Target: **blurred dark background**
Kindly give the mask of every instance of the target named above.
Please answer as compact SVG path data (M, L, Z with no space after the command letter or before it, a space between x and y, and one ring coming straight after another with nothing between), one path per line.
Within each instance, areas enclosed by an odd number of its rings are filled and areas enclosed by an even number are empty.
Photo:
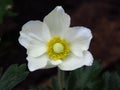
M4 17L4 20L2 24L0 24L0 67L4 67L5 70L9 65L16 63L20 64L25 63L27 63L26 58L26 49L23 47L18 43L19 31L20 31L23 24L30 20L40 20L42 21L45 16L52 10L57 6L60 5L65 9L66 13L68 13L71 17L71 26L85 26L91 29L93 34L93 38L91 43L90 50L92 53L95 59L100 59L101 65L106 69L111 70L115 70L119 71L120 69L120 0L13 0L13 2L12 11L16 13L16 16L14 16ZM19 87L23 87L26 88L31 85L38 84L42 85L40 84L46 83L47 79L51 76L56 75L57 71L55 67L54 69L44 70L39 70L29 74L28 78L24 81L20 85Z

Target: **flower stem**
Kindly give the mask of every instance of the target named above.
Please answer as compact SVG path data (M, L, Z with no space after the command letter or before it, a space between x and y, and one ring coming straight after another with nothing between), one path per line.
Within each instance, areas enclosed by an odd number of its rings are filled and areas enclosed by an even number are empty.
M60 88L60 90L64 90L65 89L65 85L64 87L65 84L64 77L64 71L61 71L59 68L58 71L58 80Z

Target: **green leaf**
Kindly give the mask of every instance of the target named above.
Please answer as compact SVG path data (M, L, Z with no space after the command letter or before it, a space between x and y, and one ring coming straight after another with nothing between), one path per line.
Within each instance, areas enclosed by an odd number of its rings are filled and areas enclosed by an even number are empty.
M102 69L99 64L99 63L95 61L93 65L90 67L84 67L71 72L68 82L68 85L67 90L90 90L90 89L92 85L91 83L93 83L94 80L95 79L96 79L98 75L99 75L102 70ZM99 82L94 82L95 83L97 84Z
M10 8L10 6L11 8L13 4L13 0L0 0L0 25L2 23L5 16L10 16L15 15Z
M116 72L107 72L109 71L102 72L102 68L100 66L98 62L94 62L93 66L89 67L84 67L74 71L72 71L68 80L67 90L120 90L120 75Z
M120 76L117 72L113 72L109 73L111 72L106 72L105 74L104 72L103 79L104 83L103 81L104 85L104 86L103 90L120 90Z
M25 71L26 67L26 66L27 65L23 64L19 66L16 64L14 64L10 66L5 72L2 76L0 80L0 90L12 90L15 86L21 82L27 77L29 72Z
M57 80L53 78L52 77L51 83L52 81L52 86L53 90L60 90L58 82L58 80Z
M111 73L107 72L103 75L104 85L104 86L103 90L108 90L109 88L109 82L110 74Z

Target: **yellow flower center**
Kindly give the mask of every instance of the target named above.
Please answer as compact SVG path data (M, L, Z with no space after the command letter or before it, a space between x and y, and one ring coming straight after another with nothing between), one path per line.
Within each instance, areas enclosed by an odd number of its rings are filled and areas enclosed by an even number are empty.
M70 50L68 42L66 40L62 39L58 36L56 36L52 38L47 44L48 47L47 52L48 56L54 60L58 60L61 59L62 60L63 59L69 54Z

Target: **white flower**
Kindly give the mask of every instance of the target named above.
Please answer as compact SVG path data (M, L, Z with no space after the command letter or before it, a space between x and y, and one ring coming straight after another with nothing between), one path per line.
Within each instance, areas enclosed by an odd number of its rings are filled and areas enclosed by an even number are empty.
M50 68L58 66L61 70L71 71L81 67L85 65L87 66L91 66L93 62L93 58L91 54L88 50L89 46L92 36L90 29L80 26L74 27L70 27L70 18L68 14L66 14L61 6L58 6L44 18L43 22L37 20L35 21L30 21L23 25L22 30L20 33L19 41L21 45L22 45L27 49L27 53L28 67L30 71L34 71L39 69Z

